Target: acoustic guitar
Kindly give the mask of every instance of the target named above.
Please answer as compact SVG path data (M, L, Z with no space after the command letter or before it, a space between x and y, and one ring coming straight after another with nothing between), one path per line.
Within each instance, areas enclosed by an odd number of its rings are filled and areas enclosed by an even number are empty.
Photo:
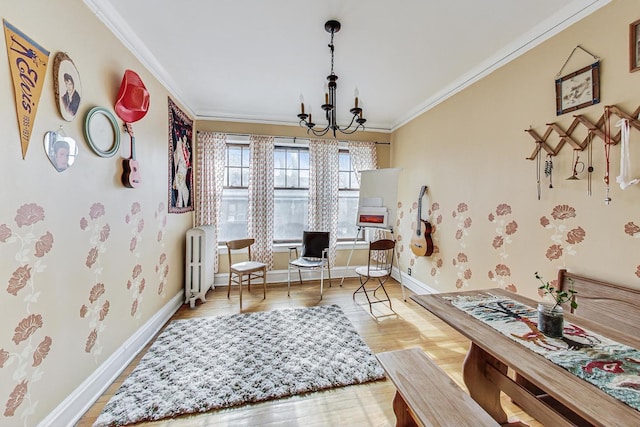
M129 188L137 188L141 181L141 176L139 170L139 165L135 157L135 139L132 127L130 123L125 123L127 133L130 135L131 145L131 154L129 159L123 159L123 173L121 178L123 185Z
M420 192L418 199L418 208L416 230L412 237L410 245L412 252L417 256L428 256L432 255L434 247L433 246L433 242L431 237L432 227L430 222L423 220L421 212L422 210L422 200L428 186L422 186Z

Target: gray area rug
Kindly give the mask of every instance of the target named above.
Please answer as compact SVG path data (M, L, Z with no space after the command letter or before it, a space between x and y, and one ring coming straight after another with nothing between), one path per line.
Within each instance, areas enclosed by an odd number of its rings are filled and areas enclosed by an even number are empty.
M141 421L156 420L177 415L203 412L331 388L367 382L384 378L384 370L337 304L310 308L281 310L172 321L158 337L135 369L107 404L95 422L94 427L123 425Z

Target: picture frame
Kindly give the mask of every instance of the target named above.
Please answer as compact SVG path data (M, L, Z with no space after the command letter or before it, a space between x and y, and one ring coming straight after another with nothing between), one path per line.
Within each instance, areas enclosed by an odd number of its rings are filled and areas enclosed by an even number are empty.
M629 29L629 71L634 72L640 70L640 19L630 24Z
M556 102L556 114L559 115L586 107L600 102L599 61L596 62L569 74L555 80Z
M84 125L84 136L89 146L95 154L101 157L106 158L114 156L119 149L120 145L120 131L116 119L112 113L103 107L94 107L86 114Z
M54 86L55 98L56 98L59 111L63 119L70 122L74 120L78 112L82 98L82 91L79 73L70 57L64 52L58 52L54 58L53 68Z

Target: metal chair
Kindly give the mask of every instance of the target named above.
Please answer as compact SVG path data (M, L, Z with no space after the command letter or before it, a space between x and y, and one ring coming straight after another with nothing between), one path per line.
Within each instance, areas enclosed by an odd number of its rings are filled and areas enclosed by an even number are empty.
M294 268L298 269L300 284L302 284L301 269L321 269L320 290L320 297L322 300L323 291L324 269L326 267L328 271L329 279L329 284L331 287L331 275L328 255L330 236L329 232L318 232L304 231L303 234L301 251L299 256L297 247L289 247L288 277L288 294L290 297L291 275L291 269Z
M266 265L261 262L253 261L251 255L251 246L256 239L249 238L235 240L227 241L226 244L228 251L229 268L228 297L229 299L232 282L237 283L239 287L240 309L242 309L242 284L246 281L248 285L248 290L250 291L251 280L255 278L262 278L264 294L264 298L266 298ZM240 262L233 263L232 258L232 253L247 248L248 254L247 259Z
M376 303L381 303L388 302L391 310L391 301L384 286L384 284L391 275L395 248L395 241L388 239L382 239L369 243L369 257L367 266L358 266L354 271L358 274L361 285L353 294L354 301L357 293L362 293L366 296L370 309L372 315L372 305ZM385 294L386 299L379 299L375 293L381 288ZM367 289L366 285L369 281L375 279L375 288L371 288Z

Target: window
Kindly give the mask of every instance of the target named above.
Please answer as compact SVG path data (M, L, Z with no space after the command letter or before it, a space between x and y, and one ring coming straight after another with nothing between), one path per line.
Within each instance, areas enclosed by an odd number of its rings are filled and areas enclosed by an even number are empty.
M300 241L303 232L308 225L309 153L308 148L299 144L276 143L274 150L274 243L282 243ZM221 211L220 242L247 236L248 189L249 177L250 151L248 143L235 142L227 144L227 148ZM355 223L359 196L359 187L348 150L342 148L339 153L339 207L338 240L352 240L356 237L357 228Z

